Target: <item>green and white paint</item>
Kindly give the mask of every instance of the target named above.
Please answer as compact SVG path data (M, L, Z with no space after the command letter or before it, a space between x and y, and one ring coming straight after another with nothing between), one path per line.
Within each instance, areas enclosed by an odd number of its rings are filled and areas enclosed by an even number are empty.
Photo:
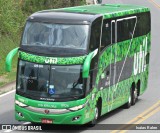
M41 64L49 64L64 65L79 64L83 64L84 61L86 57L84 54L84 56L74 57L63 57L65 58L59 57L48 57L35 55L21 51L19 51L19 58L27 61Z
M96 80L96 85L97 87L101 79L101 76L105 70L110 64L114 63L115 55L113 52L113 49L117 48L117 62L120 61L126 57L126 55L128 55L127 57L133 57L134 59L134 64L131 77L123 81L118 82L118 83L103 89L95 93L98 93L98 97L102 97L103 101L102 108L102 114L110 111L118 107L124 103L126 103L128 99L130 93L130 89L133 83L137 84L140 79L141 83L140 94L142 94L145 90L147 86L148 73L149 69L149 64L146 64L146 56L147 54L150 50L150 34L144 36L135 38L133 40L130 49L128 49L130 44L130 40L129 40L122 42L116 44L118 45L109 46L103 53L100 58L99 68L98 74ZM107 76L106 78L106 82L111 82L107 80ZM116 75L119 77L118 80L120 77L121 75ZM136 66L137 63L137 68Z
M101 75L103 79L104 78L103 71L112 63L114 63L114 55L113 50L116 46L117 52L117 61L124 59L128 51L127 47L128 48L130 44L130 40L125 41L123 42L117 43L117 47L116 45L109 46L103 53L100 57L99 60L99 66L98 73L96 79L95 87L92 91L85 99L68 102L60 102L62 103L56 102L45 102L33 100L16 95L16 99L24 104L37 108L42 108L42 110L47 109L45 108L52 109L63 109L75 107L81 105L86 105L81 109L77 111L68 113L62 114L58 117L57 121L54 121L55 124L61 124L59 123L68 124L81 124L86 123L90 121L94 118L94 109L99 98L101 97L102 99L102 108L101 115L102 115L122 105L128 101L129 93L130 95L130 90L132 83L137 83L139 79L141 82L140 94L142 94L145 90L147 86L148 74L149 67L148 64L146 64L145 60L146 56L145 56L150 50L150 34L147 35L141 37L135 38L134 38L128 54L128 57L133 57L134 59L134 65L131 77L123 81L118 82L118 83L108 87L102 89L98 87L98 83L99 84L101 80ZM16 106L16 110L18 111L22 111L25 116L24 118L20 118L16 113L16 119L19 120L37 122L41 122L39 118L43 118L44 117L49 119L53 119L57 116L53 114L48 115L29 111L28 111L24 108L22 108L17 105ZM40 57L35 55L31 55L27 53L24 53L20 52L19 57L21 59L38 63L45 63L45 60L49 58L47 57ZM83 64L88 60L86 55L86 57L80 58L75 57L71 58L74 65L75 64L79 64L77 63ZM72 122L70 119L75 116L76 116L78 115L82 116L80 120L78 121ZM88 55L89 60L91 60L94 54L93 53ZM137 62L141 64L141 67L137 69L136 65L135 65ZM61 62L59 62L60 58L57 58L57 64L65 64ZM142 70L139 74L139 70ZM86 78L88 74L85 74ZM56 59L54 58L56 57L52 58L50 59ZM68 64L68 62L64 62L67 64ZM105 76L106 80L107 82L107 76L106 78ZM137 44L139 44L138 46L137 48ZM80 61L78 60L76 59L80 59ZM91 67L87 67L88 69Z
M145 71L146 69L146 65L145 58L147 55L147 38L148 37L144 38L143 43L144 44L140 45L140 51L136 53L135 52L134 59L134 75L136 75L140 73Z

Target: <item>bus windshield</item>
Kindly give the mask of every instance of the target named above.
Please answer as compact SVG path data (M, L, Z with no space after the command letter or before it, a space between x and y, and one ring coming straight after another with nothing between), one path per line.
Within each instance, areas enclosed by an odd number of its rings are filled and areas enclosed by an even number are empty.
M81 70L81 65L62 66L46 65L37 64L19 60L19 64L18 77L17 88L17 92L22 95L33 99L45 100L49 101L54 99L54 101L67 99L72 99L80 97L84 94L82 77Z
M29 46L36 46L51 47L66 48L81 49L85 49L87 48L87 44L89 29L89 25L76 25L52 24L48 23L32 22L27 22L24 32L22 40L22 45Z

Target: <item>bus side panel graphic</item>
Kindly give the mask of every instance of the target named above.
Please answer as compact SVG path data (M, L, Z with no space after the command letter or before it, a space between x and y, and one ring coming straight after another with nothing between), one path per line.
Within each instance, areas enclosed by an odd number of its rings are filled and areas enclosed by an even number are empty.
M127 51L128 46L130 42L130 40L118 43L117 44L117 49L121 49L122 52L123 50L123 55L122 53L118 53L119 57L117 58L119 59L116 63L118 67L117 68L115 83L112 83L114 82L109 80L113 79L113 71L111 71L110 75L106 75L106 72L110 70L110 65L112 70L114 66L114 62L113 53L114 46L109 46L103 53L100 58L99 68L100 68L98 72L97 79L96 83L98 87L96 89L101 90L99 95L102 97L103 101L103 109L102 114L112 110L117 107L121 105L128 100L129 92L130 85L133 83L138 83L139 80L141 80L141 84L140 93L141 94L146 90L147 84L149 66L147 61L148 59L147 53L150 51L150 33L148 34L141 37L135 38L134 38L132 43L131 48L126 61L122 74L118 83L117 79L119 76L120 72L118 72L122 69L122 65L124 61L125 56ZM141 68L135 68L135 63L140 63ZM137 72L135 76L135 71L139 71L140 70L144 70L139 73ZM106 77L101 77L104 73ZM148 42L146 43L144 45L144 42ZM141 58L141 53L143 53ZM118 98L118 99L115 98L119 97Z

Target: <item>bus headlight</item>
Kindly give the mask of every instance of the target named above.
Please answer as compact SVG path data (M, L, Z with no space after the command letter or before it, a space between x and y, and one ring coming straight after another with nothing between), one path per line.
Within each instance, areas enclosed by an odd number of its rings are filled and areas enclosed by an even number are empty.
M15 100L15 104L21 107L27 107L27 105L17 100Z
M76 111L81 109L85 106L83 105L78 105L80 106L76 106L68 109L71 111Z
M85 104L79 105L68 109L71 111L76 111L81 109L85 107L88 102L88 100Z

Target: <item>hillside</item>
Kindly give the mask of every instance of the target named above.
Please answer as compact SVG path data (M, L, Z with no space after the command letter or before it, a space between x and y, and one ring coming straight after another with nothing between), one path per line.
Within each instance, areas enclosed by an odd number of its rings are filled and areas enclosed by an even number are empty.
M31 14L37 11L47 9L60 8L64 7L80 5L84 4L84 1L86 0L58 0L60 1L54 0L0 0L0 86L2 86L7 83L15 80L16 76L16 71L17 57L15 57L12 63L13 64L13 68L11 73L7 73L5 70L5 59L10 50L19 46L20 42L21 35L23 27L25 23L26 18Z

